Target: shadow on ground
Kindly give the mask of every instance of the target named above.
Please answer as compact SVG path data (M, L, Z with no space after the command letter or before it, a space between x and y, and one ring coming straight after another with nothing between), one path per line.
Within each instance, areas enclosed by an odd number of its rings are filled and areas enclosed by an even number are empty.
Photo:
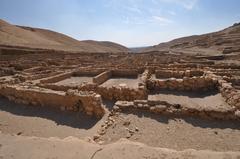
M90 129L100 120L93 117L88 116L83 113L77 112L60 111L59 109L54 108L50 107L32 106L20 104L17 104L8 100L4 98L0 98L0 111L5 111L16 115L21 116L38 117L48 119L54 121L56 124L69 126L75 128L86 129Z
M222 121L224 120L203 119L196 117L190 117L171 115L164 115L154 114L149 112L137 110L133 111L124 111L125 114L132 114L136 115L140 118L145 117L150 118L162 123L168 124L170 120L176 120L181 119L190 124L196 127L207 128L212 128L225 129L229 128L230 129L240 130L240 123L239 121L227 120Z
M195 91L191 92L187 91L189 92L185 91L175 91L167 90L163 90L161 91L154 91L150 92L149 96L150 95L160 94L169 95L182 96L186 96L192 98L203 98L208 96L212 96L217 94L220 92L216 90L204 91L206 92L202 91Z
M103 102L103 104L106 106L104 107L110 111L113 109L113 105L114 106L116 101L113 101L104 99Z

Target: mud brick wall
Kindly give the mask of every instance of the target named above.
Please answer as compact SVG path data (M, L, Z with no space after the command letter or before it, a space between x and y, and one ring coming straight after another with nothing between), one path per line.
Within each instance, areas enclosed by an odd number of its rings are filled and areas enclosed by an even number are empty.
M39 87L17 86L10 86L6 85L0 87L0 95L6 97L11 101L13 101L17 103L34 105L47 106L51 106L61 108L62 110L83 111L87 114L90 115L94 115L97 117L101 117L104 115L105 111L102 105L102 101L101 96L95 93L86 92L73 90L68 90L66 93L61 91L55 91L47 89L39 88Z

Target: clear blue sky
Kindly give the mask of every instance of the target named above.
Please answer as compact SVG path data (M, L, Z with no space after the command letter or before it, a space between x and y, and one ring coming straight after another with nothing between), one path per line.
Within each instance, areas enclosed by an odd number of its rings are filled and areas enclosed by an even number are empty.
M88 39L97 40L104 40L113 41L131 47L140 46L153 45L179 37L195 34L200 34L215 31L229 26L236 22L240 22L240 0L0 0L0 18L14 24L37 27L51 29L71 36L80 40Z

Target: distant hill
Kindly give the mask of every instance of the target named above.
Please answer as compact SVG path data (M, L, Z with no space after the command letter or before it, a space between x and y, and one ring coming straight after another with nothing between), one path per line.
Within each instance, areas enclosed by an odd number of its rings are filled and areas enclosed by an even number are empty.
M178 52L190 54L211 55L232 54L240 54L240 23L237 23L232 26L223 30L216 32L201 35L197 35L176 39L165 43L161 43L157 45L144 48L139 51L143 52L164 51L174 52Z
M79 41L63 34L56 32L44 29L43 29L21 26L12 25L0 19L0 45L2 46L21 47L31 48L46 49L61 50L65 51L86 52L111 52L115 53L120 52L127 52L130 50L129 49L119 44L118 44L111 42L88 41Z
M140 50L143 50L149 47L132 47L134 48L129 48L131 51L137 53L142 51Z

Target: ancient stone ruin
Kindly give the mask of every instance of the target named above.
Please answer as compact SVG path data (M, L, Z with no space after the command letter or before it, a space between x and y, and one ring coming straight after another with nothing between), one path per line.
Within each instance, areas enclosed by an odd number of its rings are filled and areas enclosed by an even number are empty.
M234 158L239 159L240 153L240 70L239 37L231 32L239 32L239 28L229 28L220 32L174 40L169 42L146 48L138 52L132 52L128 48L109 42L79 41L45 30L14 26L0 21L0 33L4 32L5 41L11 42L10 34L15 40L14 31L22 31L31 37L38 37L55 40L53 44L58 43L59 39L63 38L62 45L48 45L48 43L38 44L39 42L28 39L29 43L22 46L0 45L0 158L52 158L162 158Z
M0 89L0 95L7 98L12 101L29 105L48 106L57 107L62 110L78 111L82 111L89 115L100 117L104 116L106 109L102 100L108 100L116 102L113 110L132 109L143 109L155 113L179 114L188 115L196 115L202 117L222 119L239 119L240 109L239 78L235 78L239 75L239 69L234 66L226 66L210 64L206 64L202 61L203 64L193 63L159 64L153 63L129 65L127 61L125 65L114 66L110 63L117 58L121 59L121 55L113 58L111 55L107 55L105 59L111 61L105 64L93 65L91 58L96 58L96 56L85 55L85 59L74 59L69 55L62 54L64 60L54 60L54 63L44 61L35 63L29 59L15 61L11 61L1 60L2 69L2 73ZM189 107L185 104L177 103L172 103L165 99L157 96L161 95L161 91L165 91L178 93L185 92L191 93L192 92L200 94L206 92L213 91L221 93L221 95L227 106L218 109L218 107L208 107L204 108L198 107ZM101 63L102 59L97 59L94 63ZM129 60L136 55L128 55ZM5 55L6 59L9 56Z

